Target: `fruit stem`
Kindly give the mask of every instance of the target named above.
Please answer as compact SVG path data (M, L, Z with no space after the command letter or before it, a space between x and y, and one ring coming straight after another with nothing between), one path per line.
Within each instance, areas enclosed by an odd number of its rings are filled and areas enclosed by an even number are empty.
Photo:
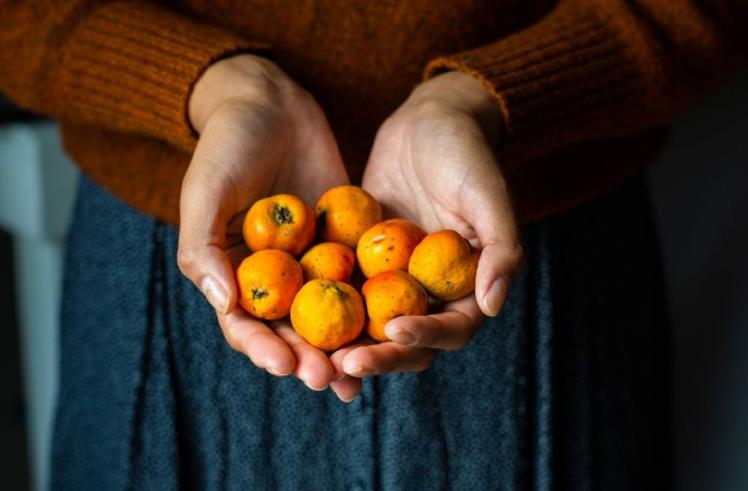
M340 288L336 285L335 284L331 284L328 288L330 290L334 293L342 297L346 297L346 293Z

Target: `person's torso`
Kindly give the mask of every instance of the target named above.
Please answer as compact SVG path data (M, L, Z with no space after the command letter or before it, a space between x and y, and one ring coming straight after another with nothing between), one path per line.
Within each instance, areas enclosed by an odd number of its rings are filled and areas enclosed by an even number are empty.
M420 82L425 65L435 57L459 52L498 40L538 20L553 6L554 0L405 0L266 0L232 1L185 0L170 2L171 7L206 22L227 28L246 38L267 43L271 46L271 57L296 80L316 97L329 118L345 160L354 175L360 172L377 127L405 99L412 88Z
M228 29L245 38L270 45L268 55L316 98L329 119L352 182L359 183L378 127L401 104L420 81L427 63L435 58L474 48L499 40L537 22L555 6L557 0L299 0L169 0L166 6L195 20ZM506 167L506 176L514 195L517 215L522 222L539 219L587 200L641 170L660 148L664 134L660 128L617 141L590 142L561 150L514 168ZM165 143L142 136L61 121L66 150L87 175L139 209L170 223L177 223L179 188L190 157Z

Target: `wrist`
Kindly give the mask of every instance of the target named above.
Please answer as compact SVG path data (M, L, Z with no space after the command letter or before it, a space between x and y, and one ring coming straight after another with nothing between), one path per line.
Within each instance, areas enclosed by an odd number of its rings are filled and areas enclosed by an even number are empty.
M493 143L497 143L503 135L504 119L496 96L491 89L477 78L458 71L448 71L433 78L416 87L409 98L408 103L417 105L436 106L442 110L455 111L468 115L477 121L487 136Z
M243 54L217 61L209 66L195 84L189 98L188 105L188 114L189 120L195 130L200 133L209 117L220 107L231 100L245 100L261 103L275 104L283 92L288 90L292 83L282 70L269 60L258 56L247 54Z

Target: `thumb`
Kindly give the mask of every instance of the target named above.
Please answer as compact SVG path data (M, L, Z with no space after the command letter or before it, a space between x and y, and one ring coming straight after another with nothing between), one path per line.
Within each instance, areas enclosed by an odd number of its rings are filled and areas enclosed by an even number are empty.
M475 293L477 302L482 312L488 316L496 316L504 305L508 294L509 286L521 267L523 255L518 229L506 184L497 164L492 157L487 159L483 171L474 173L471 178L472 186L465 186L470 189L464 199L463 209L467 211L467 220L473 226L482 250L477 268Z
M237 289L232 266L226 251L227 226L235 208L235 190L226 173L216 169L215 158L211 153L211 133L207 130L201 137L183 181L180 198L180 224L177 263L182 273L196 285L219 314L225 315L233 310L237 301Z

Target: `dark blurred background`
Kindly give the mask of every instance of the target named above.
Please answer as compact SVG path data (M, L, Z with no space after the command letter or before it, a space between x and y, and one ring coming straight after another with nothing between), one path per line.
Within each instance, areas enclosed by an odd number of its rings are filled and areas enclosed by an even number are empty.
M674 423L679 483L682 490L748 490L748 71L744 73L692 110L675 124L669 144L650 173L662 242L669 290L674 346Z
M677 474L680 490L748 490L748 252L748 72L744 73L677 121L667 147L649 173L661 235L673 325L673 378L672 393ZM74 190L75 172L60 151L54 124L30 118L0 99L0 356L0 473L3 490L45 489L48 446L56 379L57 304L59 300L63 236Z
M0 452L0 475L5 476L3 486L14 490L29 489L29 470L27 462L27 448L24 415L25 411L20 358L16 306L13 243L13 237L0 224L0 390ZM5 125L12 121L27 119L25 115L11 106L0 94L0 133ZM0 145L0 162L6 162L3 157L4 149ZM5 176L0 170L0 180Z
M11 489L29 489L26 438L24 428L24 399L22 390L21 373L15 304L12 245L12 239L9 234L0 230L0 327L0 389L0 436L0 475L7 476L4 485Z

